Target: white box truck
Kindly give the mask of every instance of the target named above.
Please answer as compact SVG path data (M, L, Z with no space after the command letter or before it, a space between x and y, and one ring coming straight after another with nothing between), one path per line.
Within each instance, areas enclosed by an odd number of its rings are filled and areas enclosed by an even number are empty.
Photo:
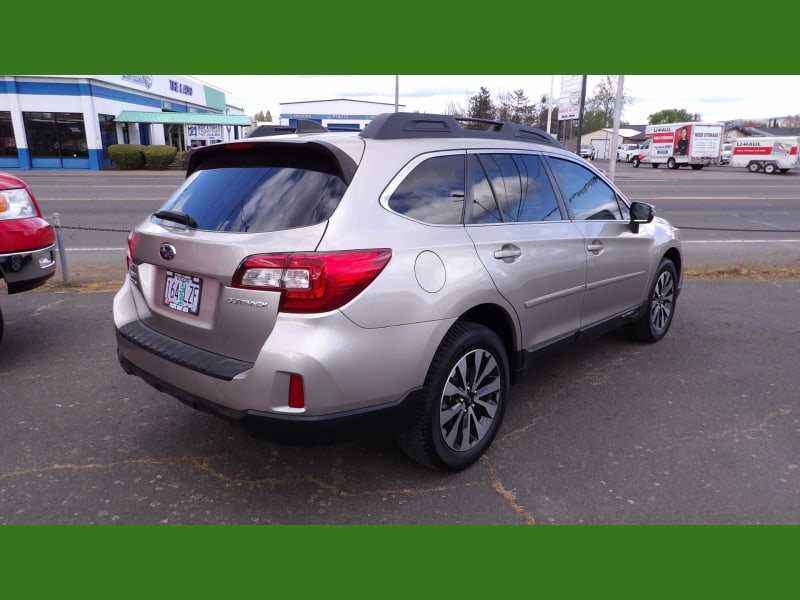
M800 144L800 136L765 136L763 137L745 137L736 139L733 144L733 151L730 162L731 166L745 167L751 172L763 171L768 174L779 172L786 172L794 168L799 168L798 161L798 148Z
M635 168L644 163L649 163L656 169L662 164L673 170L687 165L696 170L712 164L720 164L721 149L724 127L722 123L689 122L652 125L647 125L645 129L646 139L639 152L630 160Z

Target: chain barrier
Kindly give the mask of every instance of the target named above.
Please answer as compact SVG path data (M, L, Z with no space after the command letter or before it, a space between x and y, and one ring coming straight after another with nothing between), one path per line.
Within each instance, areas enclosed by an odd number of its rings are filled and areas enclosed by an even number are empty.
M53 226L58 229L78 230L91 231L109 232L120 233L129 233L130 229L101 228L97 227L71 226L67 226L54 224Z
M123 233L128 234L131 229L124 229L80 226L69 226L61 225L60 220L60 215L56 212L50 220L56 232L57 241L62 271L62 276L65 283L69 283L69 276L66 257L60 233L61 230L72 230ZM800 233L800 230L794 229L754 229L732 228L706 227L692 227L676 226L681 230L728 232L759 233L765 234L776 233Z

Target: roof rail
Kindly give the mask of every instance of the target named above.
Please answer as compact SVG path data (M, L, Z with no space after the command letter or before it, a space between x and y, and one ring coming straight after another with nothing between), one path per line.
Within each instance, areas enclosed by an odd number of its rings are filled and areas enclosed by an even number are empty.
M315 121L307 119L297 119L296 125L276 125L272 124L257 126L246 138L269 136L288 134L317 133L326 132L329 130Z
M565 147L548 133L538 128L509 122L463 117L456 117L451 115L403 112L377 114L361 132L361 137L375 139L402 139L428 137L469 137L537 142L560 148ZM464 128L461 123L467 124Z

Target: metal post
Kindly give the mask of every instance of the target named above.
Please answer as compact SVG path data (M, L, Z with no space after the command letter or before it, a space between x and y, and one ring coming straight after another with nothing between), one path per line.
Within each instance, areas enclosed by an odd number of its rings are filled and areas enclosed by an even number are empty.
M613 126L610 152L614 155L609 154L609 179L613 182L615 178L615 174L617 157L617 148L619 141L619 134L620 118L624 101L624 93L623 89L624 83L624 75L618 75L616 99L613 122Z
M56 236L59 258L59 262L61 263L62 277L64 283L69 283L69 277L67 259L60 230L60 213L53 213L53 220Z
M580 151L583 121L584 117L585 99L586 92L587 76L583 75L582 77L581 90L579 114L577 136L576 153L580 156Z

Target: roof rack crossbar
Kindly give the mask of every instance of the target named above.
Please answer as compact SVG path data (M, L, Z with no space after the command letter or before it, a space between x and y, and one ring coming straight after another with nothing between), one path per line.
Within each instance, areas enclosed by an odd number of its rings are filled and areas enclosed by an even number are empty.
M549 134L541 129L516 123L469 117L456 117L452 115L402 112L380 114L374 117L361 133L361 137L375 139L404 139L426 137L468 137L530 141L534 141L556 147L563 148L562 144ZM485 126L480 128L468 127L475 124ZM465 122L466 128L460 124Z

